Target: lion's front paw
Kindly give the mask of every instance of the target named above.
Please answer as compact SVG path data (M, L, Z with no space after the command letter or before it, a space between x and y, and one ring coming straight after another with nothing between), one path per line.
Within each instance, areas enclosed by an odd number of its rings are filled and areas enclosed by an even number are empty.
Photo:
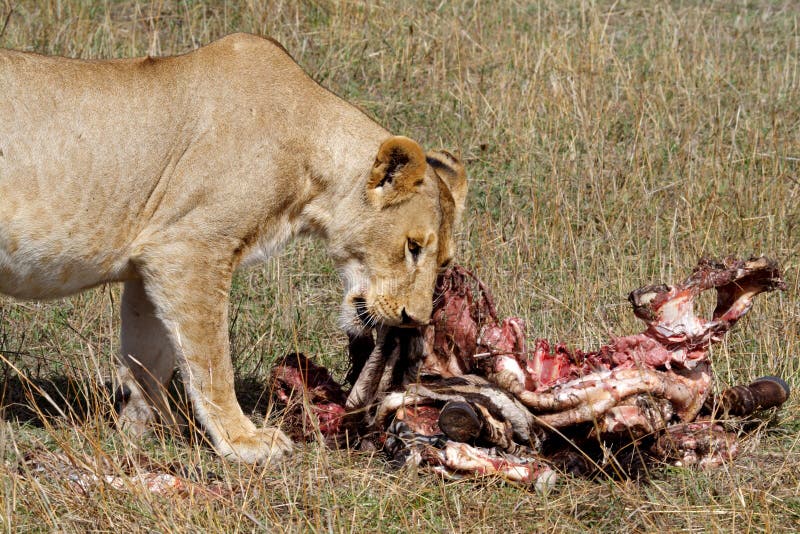
M220 452L227 458L254 464L276 463L282 460L292 452L293 444L290 438L278 428L272 427L265 427L248 434L239 437L226 443Z

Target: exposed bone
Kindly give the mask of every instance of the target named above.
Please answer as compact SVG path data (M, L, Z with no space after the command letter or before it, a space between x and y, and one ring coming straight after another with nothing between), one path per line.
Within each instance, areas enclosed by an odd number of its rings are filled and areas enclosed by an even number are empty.
M674 414L673 404L667 399L661 399L645 394L630 397L621 402L600 416L597 421L597 429L600 435L610 435L628 432L633 439L651 435L667 427Z
M717 399L709 398L712 380L708 350L752 305L753 298L761 292L784 288L776 262L763 258L744 261L729 258L720 262L702 260L689 278L674 287L661 284L642 287L629 295L635 314L647 324L642 333L613 338L597 350L585 352L539 339L527 343L524 322L517 318L499 320L487 288L465 269L454 266L439 277L431 324L421 330L378 327L373 350L367 354L373 338L349 341L354 372L359 371L346 403L357 434L373 434L396 459L430 465L438 472L458 475L468 472L498 474L512 480L533 482L546 472L535 454L540 451L568 469L568 465L604 469L605 458L565 454L551 447L567 431L572 444L592 448L591 440L643 440L645 456L678 463L712 466L733 456L738 449L730 436L712 422L693 422L704 407L707 414L746 415L753 411L782 404L788 397L788 384L772 376L724 391ZM321 401L314 413L324 415L318 426L327 435L342 431L343 425L331 423L343 414L330 406L334 394L321 395L314 374L282 373L290 379L301 379L294 387ZM711 320L694 314L694 300L703 290L717 289L717 304Z
M514 318L498 322L493 314L486 313L491 299L475 299L461 290L454 298L459 302L475 302L472 316L489 316L475 345L475 358L465 366L481 369L491 381L510 391L535 412L559 412L540 416L545 423L557 427L567 426L595 419L628 397L645 393L671 401L679 418L685 421L692 420L698 413L709 392L711 378L707 363L707 347L718 340L752 305L753 298L760 292L784 288L776 262L763 257L745 261L729 258L719 262L703 259L684 283L676 286L652 285L633 291L629 297L635 312L648 326L643 333L614 339L593 352L571 351L559 343L552 352L546 340L535 340L533 351L525 352L524 323ZM711 321L698 317L694 314L694 300L701 292L714 287L718 292L717 304ZM475 329L464 318L466 314L459 309L458 320L444 323L471 332ZM440 363L450 347L433 347ZM451 278L460 283L469 273L465 271L453 274ZM449 358L463 360L462 356L451 351ZM450 337L461 338L458 331Z
M539 491L547 490L555 483L557 476L553 469L545 463L533 457L522 457L492 449L488 449L450 440L438 431L430 411L418 408L403 411L385 431L391 437L387 441L387 447L399 463L424 464L430 466L438 473L448 478L459 478L465 475L496 475L511 481L532 485Z
M678 414L696 398L697 390L689 384L683 383L679 378L671 379L663 373L647 369L616 369L588 375L584 378L558 386L552 394L522 391L517 394L521 401L536 411L556 411L551 414L542 414L538 416L540 420L555 428L573 425L594 420L624 400L634 395L647 394L668 400L676 407Z
M346 403L346 408L350 410L361 408L368 404L375 398L383 375L386 368L387 359L384 353L386 346L386 329L380 327L378 335L378 341L377 345L373 343L373 347L367 359L360 365L361 369L348 396ZM353 351L353 344L351 340L351 359L354 352L361 355L362 351Z
M776 289L786 289L775 260L762 257L744 261L728 257L720 263L709 259L702 259L693 273L683 284L673 287L661 285L644 287L631 293L629 299L634 307L634 313L648 324L645 334L667 346L674 344L680 347L681 351L673 351L672 360L665 361L664 365L674 362L690 367L693 361L706 358L704 351L711 342L718 342L727 331L751 308L753 299L759 293ZM693 299L702 292L713 287L717 289L717 304L710 321L694 316Z
M110 489L115 491L133 493L152 493L170 497L212 501L221 498L229 500L237 494L236 489L228 487L214 473L206 473L190 466L173 464L161 465L140 454L129 455L115 464L106 457L73 451L69 454L54 452L38 447L25 453L20 460L19 475L58 481L76 494L90 495L96 493L102 494Z
M389 393L378 406L376 414L372 424L377 428L385 427L394 413L401 407L424 404L437 404L441 406L450 401L468 402L473 405L480 406L492 413L499 420L508 424L515 440L524 444L537 443L540 438L537 434L538 428L536 417L519 402L513 395L490 383L483 378L475 375L466 375L429 384L411 384L403 391ZM499 442L492 445L501 445Z
M689 466L696 465L707 468L717 466L734 458L738 452L738 445L734 435L725 431L722 426L712 421L699 421L671 426L664 433L660 434L651 448L651 453L669 463L680 466Z

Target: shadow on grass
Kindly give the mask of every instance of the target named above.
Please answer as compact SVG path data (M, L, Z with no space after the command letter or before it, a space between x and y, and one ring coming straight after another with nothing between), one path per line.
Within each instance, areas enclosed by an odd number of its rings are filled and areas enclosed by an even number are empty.
M30 378L8 373L0 377L0 419L43 428L47 419L59 418L73 424L81 424L99 417L112 423L119 408L121 400L119 392L110 381L102 382L88 378L62 375L43 378ZM255 377L238 377L236 381L237 398L245 413L263 416L268 412L271 395L267 380ZM168 391L172 406L177 413L192 414L180 379L177 375L171 382Z

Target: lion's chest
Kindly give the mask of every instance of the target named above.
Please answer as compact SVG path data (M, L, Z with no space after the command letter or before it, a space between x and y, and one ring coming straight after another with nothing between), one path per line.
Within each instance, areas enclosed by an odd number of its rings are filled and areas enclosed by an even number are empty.
M281 251L286 245L299 231L299 225L295 222L290 222L287 217L282 219L262 232L255 242L253 246L246 250L239 265L240 268L247 267L263 262Z

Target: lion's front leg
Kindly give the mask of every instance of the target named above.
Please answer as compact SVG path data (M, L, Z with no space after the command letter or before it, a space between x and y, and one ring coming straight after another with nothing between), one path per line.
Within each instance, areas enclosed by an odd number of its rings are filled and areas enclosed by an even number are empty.
M291 451L292 441L278 428L257 428L244 414L235 396L233 370L229 352L228 325L228 304L232 270L230 260L222 259L216 261L207 254L199 256L196 250L174 244L168 249L144 256L138 266L148 294L165 326L174 347L186 389L193 406L196 417L210 436L216 449L220 455L249 463L260 463L279 460Z

